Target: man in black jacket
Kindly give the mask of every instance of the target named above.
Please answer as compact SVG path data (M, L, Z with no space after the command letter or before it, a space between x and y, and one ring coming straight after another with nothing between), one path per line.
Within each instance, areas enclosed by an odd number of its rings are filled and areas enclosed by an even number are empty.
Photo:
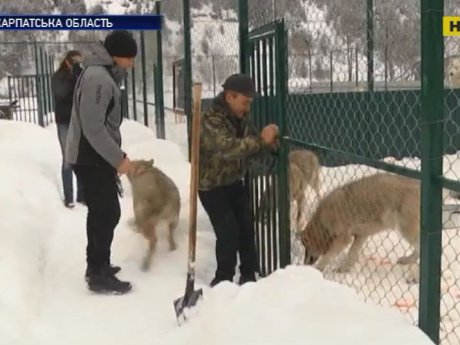
M73 175L71 166L66 161L64 157L65 149L73 102L73 93L76 81L82 69L80 65L82 58L78 51L72 50L67 53L65 58L56 72L52 76L51 82L55 108L54 108L59 142L63 158L61 170L64 198L64 205L69 208L74 208L73 181ZM84 203L83 190L81 184L77 182L77 202Z

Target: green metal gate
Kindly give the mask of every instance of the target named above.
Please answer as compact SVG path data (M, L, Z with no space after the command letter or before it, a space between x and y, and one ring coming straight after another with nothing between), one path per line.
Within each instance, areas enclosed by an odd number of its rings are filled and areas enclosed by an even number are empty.
M264 276L279 268L284 267L290 263L289 193L287 182L287 153L282 139L285 135L285 102L287 93L286 76L287 65L286 46L286 33L284 27L284 21L280 20L268 24L249 32L247 41L247 60L244 65L248 67L246 72L250 74L254 81L258 95L254 100L252 115L252 119L256 129L260 131L267 123L276 123L280 128L281 145L277 155L273 156L266 155L259 157L251 167L246 180L249 191L250 199L255 222L256 240L259 257L260 269L260 274Z
M54 121L53 110L53 100L52 96L50 74L32 74L30 75L22 75L8 76L8 82L9 102L12 103L16 101L18 102L14 112L14 119L18 121L30 122L39 125L43 127L47 126Z

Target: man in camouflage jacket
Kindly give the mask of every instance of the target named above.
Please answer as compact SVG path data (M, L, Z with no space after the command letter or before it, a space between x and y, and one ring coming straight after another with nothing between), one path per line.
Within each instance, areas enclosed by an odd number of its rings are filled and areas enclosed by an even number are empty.
M255 274L258 270L258 262L255 244L253 219L250 209L249 199L243 183L243 178L246 173L248 161L259 153L272 151L275 147L279 128L275 124L270 124L263 128L259 136L254 133L248 117L251 102L255 94L254 85L250 77L242 74L229 76L223 85L224 91L214 99L212 104L204 113L201 120L200 149L199 198L209 217L216 235L216 249L217 269L211 287L222 281L233 281L238 253L240 258L240 284L256 280Z

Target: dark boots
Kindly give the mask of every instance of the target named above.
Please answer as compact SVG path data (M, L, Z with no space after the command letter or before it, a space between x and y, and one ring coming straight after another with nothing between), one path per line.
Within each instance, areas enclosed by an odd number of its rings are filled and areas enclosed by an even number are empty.
M112 275L116 275L121 269L121 267L117 266L110 265L108 269L108 272ZM90 276L92 272L91 273L91 269L87 268L85 274L85 279L87 283L88 281Z
M248 276L241 275L238 284L241 285L243 285L249 282L256 282L256 278L255 275L246 275ZM216 277L211 281L210 286L213 287L220 283L224 281L228 281L231 282L234 280L228 279L221 279L217 277Z
M96 271L90 270L87 269L85 276L88 285L88 289L96 293L105 294L124 294L132 290L132 286L129 282L125 282L118 279L114 274L120 271L120 267L114 266L105 266L105 267Z
M250 274L252 275L241 275L239 281L239 285L244 285L245 283L252 282L256 282L256 278L254 274Z

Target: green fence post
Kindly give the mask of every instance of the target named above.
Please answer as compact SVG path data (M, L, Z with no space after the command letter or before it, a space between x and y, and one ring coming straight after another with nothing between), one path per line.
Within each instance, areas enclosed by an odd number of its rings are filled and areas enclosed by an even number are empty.
M331 48L330 55L330 91L332 94L333 90L333 71L334 73L333 64L333 51Z
M238 0L238 20L239 42L239 69L240 73L250 74L250 60L252 57L252 74L255 74L255 60L254 56L251 57L249 46L249 29L248 6L248 0ZM257 218L255 222L255 234L258 247L260 270L260 274L265 274L265 248L260 248L259 234L259 225ZM245 187L248 194L252 197L254 192L258 194L257 187L258 183L249 172L245 177ZM251 208L255 218L259 217L257 207L253 204ZM258 113L257 108L257 102L254 102L252 113ZM215 60L213 56L213 69ZM258 172L255 176L259 176ZM253 186L256 182L257 186Z
M211 57L212 67L212 75L213 93L214 97L216 97L216 72L215 61L215 57L214 53Z
M44 101L45 107L45 114L47 123L46 124L47 126L50 122L50 120L49 115L51 111L51 104L50 99L51 101L50 79L49 62L49 57L45 50L44 52L44 93L45 103Z
M49 91L51 96L50 99L50 103L51 111L55 112L54 111L54 107L55 107L53 94L52 91L51 77L54 72L54 57L50 57L49 62L49 72L50 70L49 79Z
M421 0L421 70L422 74L421 105L421 129L422 133L421 152L422 181L421 188L421 246L420 269L419 326L432 340L435 344L439 344L440 316L440 305L441 291L440 287L442 244L442 196L441 179L443 172L443 144L444 96L443 87L444 65L443 61L444 47L442 32L442 20L444 4L444 0Z
M155 61L153 64L153 76L154 96L154 106L155 116L154 118L155 122L156 134L157 138L160 138L160 117L158 101L159 96L158 93L158 77L157 73L158 67Z
M374 7L373 0L367 0L367 12L366 10L367 18L367 58L368 68L367 72L368 86L368 91L374 91L374 17Z
M187 121L188 145L189 160L190 160L191 148L191 131L192 103L192 69L191 46L191 29L190 6L190 0L183 0L183 14L184 36L184 111Z
M136 86L136 78L135 67L132 67L131 72L132 89L132 93L133 111L133 117L136 122L137 120L137 105Z
M34 58L35 66L35 74L37 75L39 72L38 54L38 46L36 42L34 42L33 47Z
M384 79L385 91L388 91L388 42L388 29L389 28L385 27L385 36L384 55Z
M42 91L43 85L42 87L43 82L42 77L42 54L41 47L36 46L35 44L36 50L36 60L37 64L36 65L36 97L38 117L38 124L43 127L44 127L44 113L42 98Z
M249 25L248 12L248 0L238 0L238 15L239 33L239 37L240 71L242 73L249 73L249 67L248 60L249 56L248 51L248 29Z
M312 63L312 58L311 47L312 46L308 45L308 49L309 71L309 90L311 94L313 91L312 82L313 78L312 72L313 74Z
M284 28L284 20L281 20L276 26L276 58L276 76L277 110L279 124L280 138L281 136L280 150L278 162L278 193L279 197L278 201L279 215L280 261L280 267L283 268L291 263L290 226L290 203L288 177L288 156L289 150L287 140L288 136L286 116L287 86L286 82L287 80L287 33Z
M157 37L157 67L156 72L159 76L156 78L157 84L154 86L157 90L158 99L155 99L155 103L158 108L159 120L159 129L157 129L157 133L159 133L159 138L166 139L165 126L164 96L163 83L163 64L162 55L163 57L162 48L162 30L158 30L156 33ZM155 11L157 15L161 14L161 1L155 1Z
M13 89L12 82L12 76L9 75L7 78L8 82L8 87L9 103L11 104L13 100L13 91L12 87Z
M356 91L360 90L359 89L359 61L358 57L359 53L358 51L358 47L356 45L355 50L355 73Z
M146 71L146 61L145 40L145 32L140 30L141 55L141 59L142 77L143 97L144 119L144 125L148 127L149 126L148 115L147 85L146 76L147 72Z
M46 121L45 125L47 126L49 123L48 115L49 113L49 104L48 99L49 101L48 88L47 66L48 62L47 61L47 54L44 47L42 47L42 73L43 77L42 92L43 102L44 114L44 118Z
M128 80L127 75L123 80L123 82L120 88L122 99L122 117L125 118L129 118L129 110L128 91Z

